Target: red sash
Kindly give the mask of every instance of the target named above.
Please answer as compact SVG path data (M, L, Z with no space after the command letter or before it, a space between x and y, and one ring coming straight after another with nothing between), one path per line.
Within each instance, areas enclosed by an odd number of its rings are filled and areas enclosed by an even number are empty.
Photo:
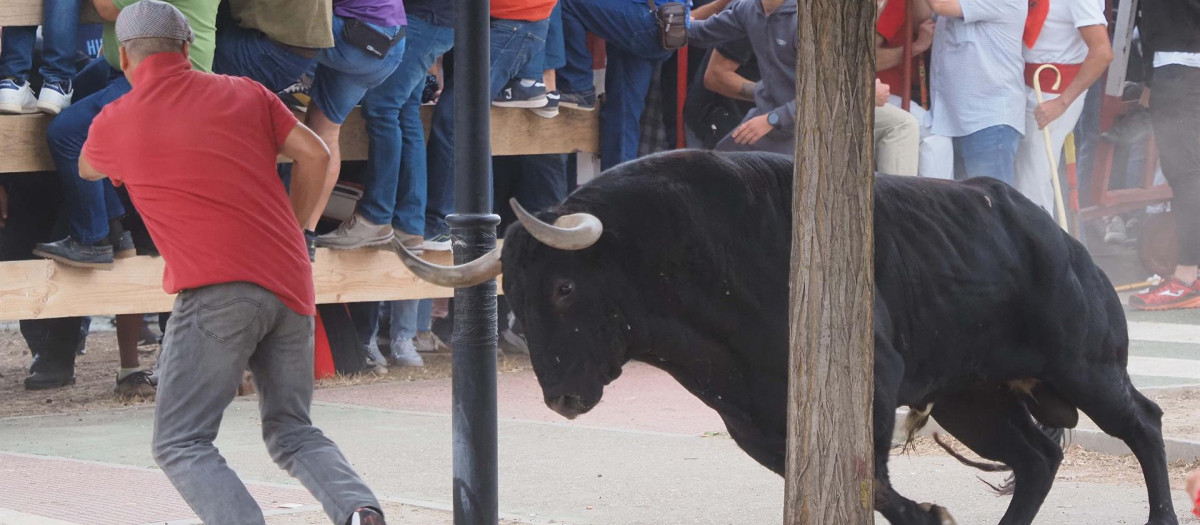
M1041 88L1043 93L1061 94L1073 81L1080 71L1082 64L1053 64L1061 72L1061 81L1057 89L1054 89L1054 83L1056 76L1052 70L1048 68L1041 73ZM1036 70L1044 64L1032 63L1026 63L1024 72L1026 85L1033 89L1034 86L1034 77Z
M1023 40L1026 47L1032 49L1038 38L1048 15L1051 0L1028 0L1028 13L1025 25Z

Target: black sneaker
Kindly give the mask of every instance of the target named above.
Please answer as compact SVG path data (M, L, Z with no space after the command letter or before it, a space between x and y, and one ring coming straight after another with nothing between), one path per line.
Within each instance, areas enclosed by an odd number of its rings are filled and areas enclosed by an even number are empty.
M123 378L119 378L119 373L116 383L115 391L118 396L125 397L154 397L156 394L156 389L151 380L151 375L152 371L144 369L130 374Z
M24 381L24 386L26 390L34 391L58 388L70 385L75 383L75 377L72 370L62 374L57 374L45 372L36 372L29 375Z
M529 108L539 108L546 105L547 99L545 84L536 81L530 86L523 86L520 79L513 79L506 86L495 98L492 103L493 106L502 107Z
M447 252L452 250L452 237L447 233L442 233L435 236L425 239L423 245L423 250L434 251Z
M304 230L304 235L305 235L309 258L311 262L315 263L315 257L317 246L318 235L314 231L308 230Z
M128 231L123 231L119 232L114 232L110 233L108 240L113 249L113 255L114 259L121 259L133 257L137 255L137 251L133 239L132 233Z
M545 106L538 108L531 108L531 111L537 115L544 118L555 118L559 113L559 104L561 96L558 91L551 91L546 94L547 102Z
M33 251L33 255L53 260L69 266L105 270L111 270L114 260L112 244L83 245L69 237L62 240L49 243L39 243Z
M560 95L559 106L566 108L585 111L591 111L595 109L596 105L596 95L594 89L579 93L561 92Z
M386 525L383 515L377 510L370 508L360 508L353 513L347 522L347 525Z

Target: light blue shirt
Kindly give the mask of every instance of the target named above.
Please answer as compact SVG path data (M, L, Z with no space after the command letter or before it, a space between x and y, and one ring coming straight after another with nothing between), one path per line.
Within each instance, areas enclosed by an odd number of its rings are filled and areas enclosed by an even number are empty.
M1028 0L960 0L964 18L938 16L932 49L931 75L933 134L952 137L966 136L985 128L1000 125L1009 125L1024 134L1026 94L1024 80L1024 61L1022 57L1022 40L1028 7Z

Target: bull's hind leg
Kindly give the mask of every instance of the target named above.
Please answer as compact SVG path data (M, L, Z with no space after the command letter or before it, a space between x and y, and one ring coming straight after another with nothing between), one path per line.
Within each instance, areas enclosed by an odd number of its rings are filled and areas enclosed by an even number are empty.
M881 343L877 330L876 339L876 352L874 384L875 388L873 404L873 431L875 468L874 497L874 507L893 525L954 525L955 521L945 508L929 504L919 504L902 496L894 490L890 483L887 466L892 443L892 433L894 428L899 386L903 373L903 363L898 355L885 342Z
M1124 441L1138 459L1146 482L1150 512L1148 525L1177 525L1170 493L1164 444L1161 429L1161 409L1133 387L1127 373L1121 368L1098 368L1068 372L1061 383L1054 385L1099 426L1101 430Z
M1003 463L1013 469L1015 488L1009 507L1001 520L1001 525L1024 525L1032 522L1049 491L1063 455L1061 447L1038 428L1016 394L1004 387L982 386L940 396L933 409L932 416L944 429L977 454L985 458Z

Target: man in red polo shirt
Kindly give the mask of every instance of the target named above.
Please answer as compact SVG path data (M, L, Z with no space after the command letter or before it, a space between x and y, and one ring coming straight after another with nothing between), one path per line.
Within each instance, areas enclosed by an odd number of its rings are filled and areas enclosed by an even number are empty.
M122 68L133 90L105 108L94 121L80 160L81 177L96 180L109 176L115 184L125 184L165 261L164 290L179 294L163 342L153 445L156 462L205 524L264 524L262 511L213 445L224 410L234 398L244 368L252 369L259 393L264 441L274 460L306 486L336 523L383 524L379 503L335 445L311 424L309 413L313 389L313 317L315 310L312 272L300 223L315 210L330 157L325 145L265 88L249 79L193 72L187 58L192 33L186 19L175 7L157 0L143 0L122 10L116 22ZM277 153L294 159L290 201L275 171Z

